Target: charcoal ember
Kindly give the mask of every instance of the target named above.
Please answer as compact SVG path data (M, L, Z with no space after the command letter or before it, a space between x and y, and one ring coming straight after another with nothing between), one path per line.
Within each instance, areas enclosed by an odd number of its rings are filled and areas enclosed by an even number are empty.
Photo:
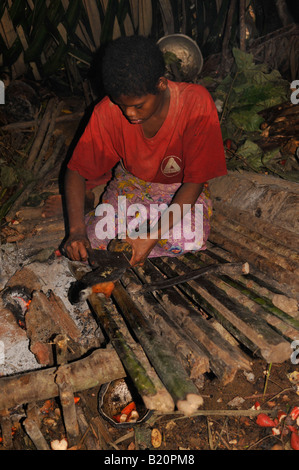
M4 306L11 311L15 318L17 323L22 329L26 329L25 318L26 313L28 309L29 304L31 300L31 293L26 287L22 286L14 286L12 287L7 287L3 290L2 294L2 298Z

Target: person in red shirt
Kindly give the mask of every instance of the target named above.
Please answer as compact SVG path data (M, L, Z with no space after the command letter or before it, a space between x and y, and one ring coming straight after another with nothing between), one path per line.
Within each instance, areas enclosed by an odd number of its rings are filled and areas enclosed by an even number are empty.
M207 185L208 180L226 174L226 163L217 111L211 96L204 87L190 83L177 83L166 79L164 59L159 47L150 39L138 36L118 38L107 47L102 64L102 78L107 96L96 105L90 120L69 161L65 179L65 193L69 224L69 235L64 246L66 254L73 260L87 260L87 248L106 248L111 238L116 235L126 240L132 247L131 265L142 264L148 256L176 255L192 249L204 249L209 233L209 222L212 211ZM95 181L114 168L114 175L103 196L102 204L85 217L84 210L84 198L86 187L91 181ZM136 211L127 218L128 205ZM192 233L194 237L194 244L185 242ZM164 204L165 213L161 216L159 204ZM200 225L195 217L198 211L202 219ZM136 220L138 224L136 231L127 229L136 227ZM104 224L110 225L105 233Z

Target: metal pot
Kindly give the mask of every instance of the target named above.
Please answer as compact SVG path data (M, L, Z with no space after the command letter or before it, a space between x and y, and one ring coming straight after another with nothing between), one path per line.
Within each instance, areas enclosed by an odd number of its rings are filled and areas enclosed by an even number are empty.
M157 43L166 58L166 53L170 53L178 58L168 65L166 60L166 66L168 73L175 75L175 79L181 79L181 81L191 82L198 76L202 69L203 65L203 56L196 42L186 35L178 33L165 36L159 39Z

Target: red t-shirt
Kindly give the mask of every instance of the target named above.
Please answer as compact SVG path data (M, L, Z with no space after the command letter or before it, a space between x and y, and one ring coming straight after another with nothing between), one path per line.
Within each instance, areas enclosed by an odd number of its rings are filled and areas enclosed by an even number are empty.
M68 165L69 169L76 171L87 180L97 180L114 167L116 163L122 160L125 169L137 177L147 182L170 183L187 182L202 183L227 173L221 132L216 107L208 91L200 85L168 81L170 92L170 102L167 116L163 124L155 136L151 138L146 138L143 132L142 125L132 124L124 117L118 106L112 103L108 97L104 98L95 108L88 124L76 147Z

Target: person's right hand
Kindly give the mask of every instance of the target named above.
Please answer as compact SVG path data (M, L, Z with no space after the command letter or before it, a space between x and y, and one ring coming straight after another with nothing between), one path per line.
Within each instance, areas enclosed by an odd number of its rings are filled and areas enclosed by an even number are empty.
M63 247L66 255L68 258L74 261L85 261L88 259L88 255L87 248L91 248L90 243L85 233L77 232L73 232L75 233L70 234Z

